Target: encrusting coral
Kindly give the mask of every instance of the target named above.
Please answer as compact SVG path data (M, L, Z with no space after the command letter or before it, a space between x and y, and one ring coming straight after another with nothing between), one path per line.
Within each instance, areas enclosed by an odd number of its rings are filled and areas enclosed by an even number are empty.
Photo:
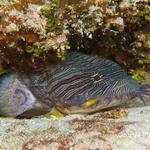
M150 51L150 38L149 34L150 20L150 9L148 0L136 0L127 1L123 0L119 1L113 0L78 0L74 1L66 0L35 0L37 1L29 0L14 1L0 0L0 67L6 69L11 68L11 70L19 70L24 71L39 70L43 69L48 63L53 63L59 58L64 61L64 55L68 49L72 50L83 51L87 53L94 53L115 61L121 65L135 76L137 72L132 70L143 70L147 76L150 69L150 57L149 59Z

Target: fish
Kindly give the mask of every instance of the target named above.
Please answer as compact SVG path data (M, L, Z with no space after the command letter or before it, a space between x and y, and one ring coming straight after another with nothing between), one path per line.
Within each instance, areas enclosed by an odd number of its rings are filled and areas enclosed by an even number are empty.
M0 116L16 116L28 118L41 115L53 113L60 117L63 116L61 113L66 114L89 114L109 108L123 104L128 101L130 101L137 97L145 104L145 97L150 97L150 83L142 85L137 81L131 78L127 73L120 65L113 61L93 54L88 54L77 52L70 52L66 54L64 63L59 63L52 66L48 66L46 70L42 72L24 73L16 72L10 73L6 73L0 76Z
M134 99L135 97L139 97L145 105L145 96L150 96L150 83L142 85L135 80L131 78L121 66L111 60L94 55L90 55L78 52L71 52L66 55L66 60L64 64L60 64L56 65L52 71L49 71L49 75L47 75L47 79L45 84L47 90L49 94L49 98L58 110L65 114L88 114L92 113L108 108L121 105L127 101Z

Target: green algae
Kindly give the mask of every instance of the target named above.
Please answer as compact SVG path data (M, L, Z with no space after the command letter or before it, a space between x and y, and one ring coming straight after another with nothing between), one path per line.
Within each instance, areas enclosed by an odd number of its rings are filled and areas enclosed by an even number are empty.
M133 14L134 15L129 14L131 15L128 14L128 18L127 19L130 23L134 23L135 24L136 23L137 24L141 23L141 19L143 23L144 22L150 22L150 7L147 5L143 6L145 7L140 8L140 5L139 8L136 9L138 10L137 13L133 12ZM131 7L131 12L130 13L132 13L132 11L135 11L133 10L132 9Z
M59 1L57 0L52 0L54 1L50 1L50 3L49 7L45 7L41 9L41 15L42 15L47 18L47 22L45 30L47 31L45 32L52 32L57 30L62 29L60 24L59 11Z
M150 73L145 71L144 69L137 69L135 70L131 70L130 73L132 74L132 78L143 84L149 82L150 77Z
M144 7L144 9L140 11L139 12L137 15L143 17L146 21L150 22L150 7Z
M44 48L41 46L28 46L26 49L27 52L31 54L32 54L33 57L38 57L42 55L43 55L44 51Z

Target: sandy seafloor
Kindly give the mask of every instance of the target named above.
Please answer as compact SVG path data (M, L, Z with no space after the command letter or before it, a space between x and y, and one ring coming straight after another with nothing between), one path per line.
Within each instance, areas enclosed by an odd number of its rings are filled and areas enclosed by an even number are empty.
M96 113L92 115L71 115L60 119L56 118L48 119L44 118L24 119L21 120L17 119L12 119L10 118L6 119L0 118L0 150L112 150L146 150L150 150L150 106L144 106L138 102L134 103L128 104L129 107L125 109L128 115L119 118L119 119L108 117L106 112Z

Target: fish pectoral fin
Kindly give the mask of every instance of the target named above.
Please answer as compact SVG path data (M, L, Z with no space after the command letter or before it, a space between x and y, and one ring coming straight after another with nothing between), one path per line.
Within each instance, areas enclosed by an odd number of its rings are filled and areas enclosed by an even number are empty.
M56 117L54 118L63 118L64 116L64 114L59 111L56 107L53 107L50 113L48 113L42 116L47 118L49 119L52 118Z
M84 107L89 107L95 104L97 101L96 99L90 99L85 102L83 104Z

